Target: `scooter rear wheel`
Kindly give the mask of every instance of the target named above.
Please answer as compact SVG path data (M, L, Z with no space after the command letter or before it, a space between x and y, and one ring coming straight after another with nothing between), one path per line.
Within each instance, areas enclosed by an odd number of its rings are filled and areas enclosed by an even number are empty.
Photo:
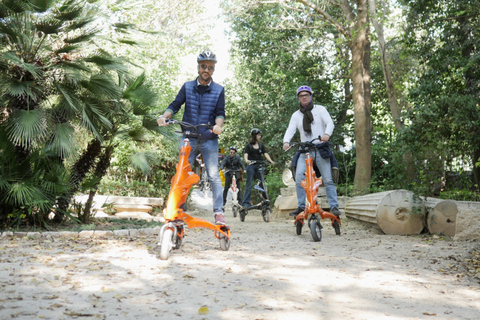
M301 235L302 231L303 224L302 223L300 220L297 220L295 223L296 229L296 233L297 235Z
M164 230L164 231L161 242L160 257L163 260L168 260L169 257L173 246L173 230L168 228Z
M310 229L312 237L315 242L321 241L322 236L322 232L321 231L322 227L319 221L315 220L312 220L310 225Z

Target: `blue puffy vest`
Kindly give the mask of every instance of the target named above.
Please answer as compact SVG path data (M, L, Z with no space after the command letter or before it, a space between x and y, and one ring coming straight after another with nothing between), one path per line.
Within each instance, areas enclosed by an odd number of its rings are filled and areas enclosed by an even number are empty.
M184 94L184 101L185 105L184 114L182 120L191 124L197 125L198 124L209 124L213 127L215 124L216 117L215 112L216 106L220 95L223 91L223 87L216 83L212 82L206 91L203 95L200 94L196 80L195 80L184 83L185 92L183 93L181 89L176 100L183 94ZM200 138L205 140L214 139L218 139L218 135L212 133L205 127L201 127L199 131L201 135ZM174 109L169 106L169 109L176 113Z

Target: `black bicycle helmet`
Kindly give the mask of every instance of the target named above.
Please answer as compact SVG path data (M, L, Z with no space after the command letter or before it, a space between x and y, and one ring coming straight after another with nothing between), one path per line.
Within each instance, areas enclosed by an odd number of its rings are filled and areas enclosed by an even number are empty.
M237 148L234 146L230 146L229 150L235 150L233 151L237 152Z
M197 58L197 63L199 63L203 61L212 61L215 63L217 63L216 55L213 52L209 51L203 51L202 54L201 52Z
M253 128L251 131L251 135L256 136L254 135L261 134L261 130L257 128Z

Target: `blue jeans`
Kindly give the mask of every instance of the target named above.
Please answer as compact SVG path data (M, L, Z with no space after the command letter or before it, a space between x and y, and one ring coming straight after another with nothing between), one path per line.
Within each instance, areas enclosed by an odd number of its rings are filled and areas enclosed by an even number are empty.
M337 193L335 185L332 178L332 173L331 169L330 158L324 159L321 157L319 151L311 152L310 151L310 155L320 171L322 178L324 186L325 184L327 199L331 209L338 207L337 197ZM301 185L301 181L305 179L304 173L306 172L306 165L305 161L306 157L306 153L302 153L299 157L296 168L296 185L297 203L298 207L303 209L305 208L306 194L305 189Z
M189 162L192 168L195 162L195 158L198 152L202 154L206 169L208 178L210 182L212 187L213 203L213 209L214 213L223 213L222 206L223 203L222 190L223 189L219 173L218 164L218 139L204 140L199 140L195 138L189 138L190 145L192 149L189 156Z
M242 205L244 207L249 207L251 202L251 190L253 186L253 181L255 177L256 176L260 177L260 166L252 165L248 165L246 171L246 183ZM263 196L266 197L266 195Z

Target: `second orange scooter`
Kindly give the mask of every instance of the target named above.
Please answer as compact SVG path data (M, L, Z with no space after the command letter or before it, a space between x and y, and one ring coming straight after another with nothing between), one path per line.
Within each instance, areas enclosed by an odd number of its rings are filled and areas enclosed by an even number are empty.
M296 217L294 223L297 235L301 235L302 229L306 219L308 221L308 225L310 229L311 234L314 241L321 241L322 235L322 226L318 217L317 216L317 212L321 219L330 219L336 235L340 235L340 227L341 223L339 217L334 215L331 213L323 210L316 200L317 200L318 189L322 182L321 178L317 178L313 166L313 159L310 154L311 151L315 154L317 147L313 142L320 139L316 138L311 141L295 143L290 146L297 146L306 153L306 166L305 179L301 182L301 186L305 189L306 195L306 206L304 212L299 213Z

